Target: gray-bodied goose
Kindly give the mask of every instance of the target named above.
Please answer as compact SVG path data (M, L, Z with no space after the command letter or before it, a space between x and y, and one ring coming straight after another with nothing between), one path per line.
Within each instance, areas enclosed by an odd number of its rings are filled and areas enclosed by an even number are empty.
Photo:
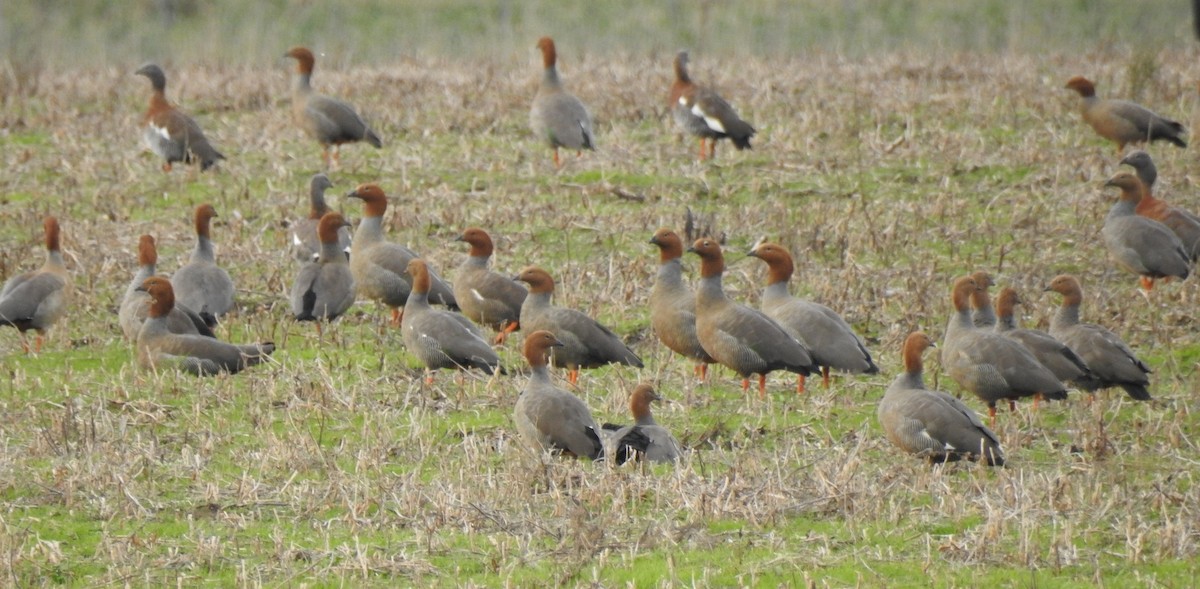
M1070 79L1065 86L1079 94L1080 111L1084 120L1101 136L1118 144L1117 154L1121 154L1126 144L1135 143L1146 143L1158 140L1166 140L1184 149L1188 144L1179 136L1187 132L1180 123L1163 117L1138 104L1124 100L1102 99L1096 96L1093 82L1081 76L1075 76Z
M1118 187L1121 193L1106 218L1101 233L1107 248L1119 265L1127 270L1140 276L1142 286L1148 292L1154 287L1154 280L1171 277L1186 279L1189 274L1190 258L1182 242L1170 228L1155 220L1136 214L1136 206L1143 196L1143 185L1136 175L1121 171L1106 182L1105 187Z
M762 294L761 310L798 340L806 344L815 364L821 367L824 387L829 388L831 368L855 374L876 374L879 370L868 351L848 323L838 314L826 306L792 296L788 291L788 283L794 271L793 257L783 246L772 243L762 243L753 248L748 254L765 262L768 267L767 285ZM803 389L803 376L801 374L798 388Z
M327 212L320 220L317 231L321 248L317 259L304 264L294 281L290 296L292 314L298 321L316 321L320 331L320 321L332 321L346 312L355 301L355 284L353 275L340 244L339 234L350 225L339 212Z
M667 348L697 362L695 371L702 381L706 378L708 365L716 361L703 349L696 332L696 299L694 293L684 281L682 275L683 244L679 236L670 229L660 228L648 241L659 249L660 261L657 274L649 298L651 327L658 338Z
M547 364L547 357L552 349L563 345L551 332L542 330L530 333L525 341L523 351L532 371L528 383L517 399L514 410L514 421L518 432L531 449L538 453L545 451L559 452L570 456L596 459L603 456L602 434L585 403L573 394L552 384Z
M307 217L296 221L292 226L291 235L292 239L291 248L294 257L302 263L311 262L318 257L322 249L317 230L318 223L323 216L330 211L324 197L326 190L332 187L332 183L324 173L318 173L311 177L309 195L310 209ZM338 230L337 236L339 249L348 256L351 244L350 233L346 226Z
M1061 400L1066 398L1066 387L1021 344L993 332L975 328L971 320L969 302L972 293L978 286L970 276L964 276L955 281L952 293L953 312L947 326L941 356L941 362L949 376L965 389L973 393L987 404L990 418L994 421L997 401L1009 400L1011 405L1018 398L1040 395L1047 399Z
M594 150L594 139L591 116L584 105L578 98L564 90L556 66L556 50L554 42L550 37L542 37L537 44L543 55L543 75L529 114L530 126L535 136L553 148L553 159L556 167L562 167L558 151L560 147L580 152L584 149Z
M72 279L63 262L60 246L60 228L56 217L46 216L43 224L46 252L45 261L39 269L9 278L0 291L0 325L14 326L19 332L23 350L28 354L29 348L24 332L33 329L36 333L34 352L40 352L48 329L64 317L73 294Z
M935 345L927 335L919 331L910 334L905 340L902 351L904 370L891 383L877 409L877 417L889 441L902 450L937 463L962 459L979 460L991 466L1003 466L1005 457L996 434L983 424L978 415L958 399L944 392L927 389L923 379L923 354L926 349Z
M750 124L740 118L732 106L711 88L698 85L692 81L687 69L688 53L683 50L676 55L674 62L675 79L670 90L668 105L672 110L674 120L681 129L699 139L699 159L714 158L717 141L728 137L739 151L751 148L750 141L756 131ZM710 143L706 154L705 147L706 141Z
M145 280L156 274L157 253L154 238L150 235L142 235L139 239L139 265L138 270L127 288L118 312L119 323L126 338L132 343L136 343L137 337L149 311L150 297L145 291L138 290ZM180 303L176 303L167 317L167 328L173 333L202 335L209 337L215 337L208 322L198 314Z
M1102 326L1080 322L1080 308L1083 298L1083 292L1079 281L1071 275L1059 275L1052 280L1045 290L1060 293L1063 297L1062 304L1050 322L1050 333L1075 351L1091 369L1090 375L1075 381L1076 385L1089 392L1118 385L1127 392L1131 398L1138 400L1152 400L1147 388L1149 381L1147 376L1151 371L1117 335Z
M508 276L502 275L489 269L489 261L494 251L493 241L487 232L477 227L469 227L455 240L467 243L471 247L468 256L459 267L453 281L455 298L463 314L475 322L498 331L494 343L503 344L508 334L519 329L520 310L528 292L526 288Z
M1173 206L1153 195L1153 186L1157 176L1157 171L1152 159L1145 151L1138 150L1123 158L1120 163L1133 167L1138 178L1143 184L1142 196L1135 209L1136 213L1163 223L1179 237L1192 262L1200 260L1200 217L1179 207Z
M616 334L582 312L553 305L551 301L555 287L554 279L543 269L531 266L522 270L516 279L529 284L529 293L521 307L520 323L523 329L531 331L544 330L552 332L562 345L555 348L551 356L554 367L564 367L568 369L568 380L572 385L577 383L580 369L593 368L609 364L622 364L642 368L643 364L639 357L623 343Z
M762 398L766 393L766 374L776 370L785 370L806 376L819 369L807 347L764 313L733 301L723 291L724 258L719 244L712 238L700 238L687 250L701 257L701 277L696 293L697 334L704 349L719 363L733 370L743 378L742 391L748 390L750 374L759 374L759 393Z
M226 158L212 146L196 122L190 117L169 103L165 96L166 76L158 65L148 64L138 69L134 74L146 77L152 83L152 92L148 109L142 120L144 142L152 151L165 160L162 167L164 171L170 171L174 162L199 162L202 171Z
M401 328L405 347L431 371L447 368L477 368L491 374L501 371L499 357L484 338L477 326L462 314L431 308L428 299L431 282L429 268L424 260L414 259L408 263L408 273L413 279L412 288L405 306Z
M314 92L310 84L315 62L314 54L305 47L294 47L284 55L298 61L292 89L292 110L295 121L302 130L321 145L323 150L323 161L327 167L338 165L341 144L364 141L377 148L382 147L381 139L368 126L351 105L345 102Z
M999 292L996 302L997 323L994 329L998 333L1022 344L1047 368L1062 382L1077 382L1081 379L1089 378L1091 372L1085 361L1069 346L1047 333L1042 331L1017 327L1014 315L1015 305L1023 303L1014 288L1006 287Z
M206 314L219 318L233 308L235 289L229 274L216 264L214 249L210 237L211 220L218 216L211 204L201 204L195 208L194 223L197 240L189 262L178 269L170 279L176 299L188 308L204 316Z
M175 368L194 375L208 376L220 373L234 373L264 361L275 349L274 343L268 342L259 344L237 345L198 335L172 333L167 326L166 319L174 305L174 293L170 281L161 277L149 277L140 288L152 297L148 316L143 324L137 340L138 364L147 369Z
M378 301L392 308L392 325L399 326L401 322L401 312L411 289L411 278L407 272L408 263L419 256L407 247L387 241L383 231L383 217L387 209L387 197L380 187L374 184L362 184L346 196L362 200L364 204L364 215L354 235L354 251L350 260L350 267L355 279L357 291L360 296ZM429 301L456 309L457 305L450 285L446 284L436 273L431 273L431 287Z
M630 410L634 420L634 424L621 427L605 424L604 438L606 453L611 456L618 456L634 454L652 462L675 462L681 457L681 450L679 444L669 430L657 424L650 409L651 402L660 401L660 397L651 385L643 383L636 386L630 397Z

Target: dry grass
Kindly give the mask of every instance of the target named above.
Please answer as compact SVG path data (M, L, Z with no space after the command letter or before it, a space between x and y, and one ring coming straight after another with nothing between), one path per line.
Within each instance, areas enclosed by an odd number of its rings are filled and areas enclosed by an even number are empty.
M415 55L446 55L511 64L531 51L532 41L546 34L570 43L577 54L611 55L617 53L670 55L682 47L713 55L807 55L824 52L858 57L916 49L924 51L1045 54L1078 52L1129 46L1152 52L1165 47L1182 47L1193 40L1187 4L1172 0L1057 2L1050 0L924 0L920 2L793 0L746 0L735 2L712 0L610 0L604 3L552 0L404 0L282 0L243 2L236 0L78 0L54 3L31 0L8 0L0 14L0 59L19 72L38 66L78 68L151 60L173 64L260 64L299 42L328 53L338 66L367 63L389 63Z
M169 95L195 116L230 159L214 173L159 173L157 160L139 151L135 127L147 93L145 81L117 68L35 73L0 108L0 229L4 277L37 264L41 215L59 214L78 294L72 315L39 358L22 356L13 333L3 332L0 391L0 577L9 585L552 585L1067 586L1186 586L1196 582L1198 545L1196 280L1162 286L1149 304L1136 294L1134 278L1112 268L1096 238L1111 197L1099 184L1116 169L1113 149L1082 126L1063 81L1086 72L1110 95L1141 71L1141 100L1196 127L1195 60L1184 54L1113 56L1101 64L1064 57L898 55L850 60L831 55L724 62L696 53L693 74L716 85L761 130L753 152L722 151L714 165L698 165L663 113L669 69L664 61L580 58L561 47L565 81L596 113L600 149L553 172L547 151L527 137L526 114L536 73L524 63L483 67L442 59L411 59L385 67L317 70L316 86L356 102L381 131L386 148L349 147L334 181L339 195L361 181L378 181L394 196L389 231L447 270L465 253L452 239L465 224L483 224L498 238L497 266L510 271L536 261L560 279L559 303L589 310L622 333L648 362L645 370L606 369L586 373L579 392L603 419L623 419L625 394L637 380L651 380L673 401L657 413L694 451L678 468L615 468L528 455L519 448L508 416L525 377L455 379L447 373L426 387L377 308L362 303L322 338L287 319L284 294L296 269L284 251L287 221L298 215L320 152L289 125L285 67L169 69ZM931 468L894 453L875 426L874 407L897 367L900 340L914 327L940 333L951 276L987 268L1032 301L1023 322L1044 327L1056 301L1038 290L1054 273L1076 272L1086 286L1086 318L1116 329L1154 366L1154 403L1134 404L1116 392L1002 415L998 429L1011 457L1008 469ZM886 374L871 378L838 378L832 388L795 397L788 378L775 376L769 399L744 398L727 372L702 387L690 381L690 365L666 353L648 332L645 299L656 262L646 240L658 225L679 226L688 207L725 234L734 253L767 235L799 253L795 290L841 310L867 338ZM115 307L132 271L137 234L158 236L163 271L176 269L191 246L189 211L206 200L222 214L214 231L219 259L238 283L240 310L221 335L232 340L274 339L277 361L228 379L137 372L116 323ZM1199 210L1188 152L1155 145L1164 197ZM764 268L733 253L728 287L735 297L755 302ZM516 338L502 354L517 367ZM334 198L354 218L361 210Z

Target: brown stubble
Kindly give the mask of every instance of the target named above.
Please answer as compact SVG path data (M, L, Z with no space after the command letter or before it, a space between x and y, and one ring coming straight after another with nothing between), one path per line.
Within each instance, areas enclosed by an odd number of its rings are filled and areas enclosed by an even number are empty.
M1188 457L1195 453L1194 359L1175 350L1194 345L1196 281L1168 284L1148 306L1098 249L1097 232L1109 205L1098 185L1117 168L1108 148L1080 122L1057 73L1084 69L1083 59L898 55L851 61L834 56L742 61L693 54L701 73L760 131L753 151L739 153L722 143L715 163L699 164L661 107L671 64L585 55L561 42L563 80L595 114L598 148L553 173L525 121L537 74L530 61L499 64L413 58L378 67L330 59L313 80L320 91L353 102L385 140L385 150L348 145L328 198L355 223L359 212L336 195L359 182L379 182L389 194L388 238L412 246L448 279L464 254L451 240L467 225L484 225L498 242L493 265L503 273L537 262L556 276L558 304L585 310L626 337L649 366L639 374L623 368L588 372L577 392L603 420L625 422L628 388L647 377L673 402L656 408L656 418L695 452L674 473L535 458L520 448L508 417L525 376L442 378L427 387L393 331L374 330L372 305L357 305L320 338L286 319L284 294L297 268L286 255L286 224L306 212L307 179L319 165L319 151L291 125L286 64L256 69L175 68L170 93L230 159L205 174L161 173L154 159L140 152L135 127L144 102L144 83L120 68L41 74L38 98L4 105L0 118L45 140L0 152L11 172L0 178L0 193L35 195L34 205L0 208L10 274L41 264L34 227L53 209L64 223L64 246L79 289L74 315L50 340L64 367L50 372L9 357L11 471L29 482L12 491L28 506L71 509L129 530L156 520L203 519L209 538L114 534L100 542L109 571L96 584L144 571L166 580L181 559L217 567L248 557L266 582L326 576L361 582L364 573L421 584L447 555L483 563L496 582L516 572L518 560L545 567L563 584L589 579L598 554L623 567L650 548L724 551L763 537L775 560L750 564L768 573L775 562L818 564L839 558L1055 568L1195 557L1196 488ZM874 424L873 408L900 363L896 351L909 329L921 327L940 340L950 277L981 267L1029 296L1019 321L1043 329L1057 302L1039 287L1060 271L1078 273L1086 290L1084 320L1105 324L1153 360L1155 404L1132 404L1119 392L1000 414L999 431L1013 466L995 473L958 465L936 470L894 454ZM662 351L649 332L644 303L657 261L645 239L660 225L680 230L688 207L715 220L730 241L726 287L733 298L757 304L763 269L740 253L764 234L790 248L797 259L792 291L834 307L863 334L885 375L835 378L833 388L788 396L785 380L771 379L768 401L743 400L733 375L717 369L706 386L694 384L689 363ZM275 339L277 361L231 378L204 380L73 363L89 355L120 359L122 346L112 313L133 269L137 234L156 234L163 273L177 269L192 247L190 207L205 200L222 211L214 230L218 260L236 280L240 309L219 334L235 341ZM1193 103L1189 85L1200 73L1188 56L1168 54L1151 98L1177 115ZM1166 196L1199 210L1185 151L1155 150ZM18 571L53 560L29 537L9 536L0 553ZM353 550L354 532L398 531L390 547ZM239 528L251 525L277 530L280 542L237 542ZM932 353L927 358L928 385L956 392ZM520 332L501 353L505 366L520 370ZM676 581L716 576L723 563L700 564ZM1123 69L1114 62L1089 69L1109 87ZM978 522L953 535L929 532L959 521ZM646 196L645 203L617 197L612 188ZM482 534L488 542L468 545L459 534ZM796 521L824 524L800 534Z

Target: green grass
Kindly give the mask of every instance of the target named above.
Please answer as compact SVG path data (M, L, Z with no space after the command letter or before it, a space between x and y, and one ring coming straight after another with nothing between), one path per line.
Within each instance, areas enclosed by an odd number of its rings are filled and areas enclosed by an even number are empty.
M0 112L6 174L0 181L0 276L37 267L42 215L59 214L77 293L69 320L54 330L42 355L24 356L12 331L0 332L0 582L17 586L181 585L430 586L1040 586L1191 586L1198 578L1195 392L1200 351L1195 335L1196 280L1161 285L1148 302L1135 292L1135 279L1110 265L1096 235L1112 196L1099 186L1117 167L1112 148L1082 125L1061 82L1087 72L1112 96L1136 84L1139 99L1190 124L1200 68L1186 52L1128 44L1098 54L1077 50L1088 26L1119 42L1133 29L1107 25L1135 10L1124 4L985 3L972 9L940 3L863 4L837 10L815 3L710 5L707 24L692 14L650 36L671 10L668 2L614 34L611 21L627 4L513 5L507 34L496 11L456 2L385 7L375 2L253 4L241 9L256 38L215 16L222 3L195 5L169 32L138 38L132 25L83 27L84 17L107 18L114 7L87 2L47 8L18 3L6 11L11 64ZM362 205L342 196L360 182L379 182L392 197L386 224L389 238L412 245L449 278L466 249L452 239L468 224L486 227L497 241L496 269L513 274L529 263L543 266L558 280L557 302L591 313L628 340L647 368L610 367L586 372L577 391L601 421L627 422L626 396L636 381L652 381L670 401L655 413L692 451L683 465L614 467L532 457L515 437L510 411L525 381L519 333L498 353L514 374L493 379L441 372L430 386L377 305L363 302L322 335L287 318L286 294L297 266L286 254L287 224L300 213L320 151L291 126L283 48L301 40L326 47L314 84L357 103L384 137L385 149L346 146L329 200L354 219ZM1153 368L1154 404L1135 404L1116 391L1001 414L997 430L1011 459L1009 468L930 467L895 453L875 425L875 405L899 365L896 348L911 328L941 334L951 277L982 267L1023 292L1022 323L1044 328L1058 301L1040 288L1060 271L1082 276L1086 318L1118 331ZM725 235L730 296L756 305L766 268L743 252L762 236L779 241L797 255L792 291L836 308L864 335L884 374L836 378L828 391L814 378L800 397L791 375L772 375L766 399L742 393L738 378L719 368L698 385L688 364L660 347L649 330L645 302L657 255L645 241L661 225L681 229L688 208L702 230ZM216 255L237 282L240 311L221 326L222 339L277 342L274 361L233 377L202 379L137 370L114 313L132 271L137 234L155 234L163 273L179 267L192 248L191 209L203 201L217 206ZM600 148L553 170L548 150L528 137L525 119L536 73L527 45L546 31L560 36L565 82L597 114ZM761 131L751 152L721 145L716 161L702 164L662 112L671 52L692 45L695 75L715 85ZM160 162L139 150L136 124L148 89L127 64L166 60L170 96L190 111L229 159L211 173L160 172ZM1187 151L1155 145L1164 199L1198 210ZM1166 32L1145 44L1191 42L1175 7L1155 4L1136 21ZM10 33L33 19L63 40L27 59L30 38ZM931 353L926 370L930 385L958 393ZM581 19L595 25L595 35L567 36ZM754 35L701 35L723 24ZM338 23L359 28L354 37L329 33ZM209 54L202 34L229 41Z

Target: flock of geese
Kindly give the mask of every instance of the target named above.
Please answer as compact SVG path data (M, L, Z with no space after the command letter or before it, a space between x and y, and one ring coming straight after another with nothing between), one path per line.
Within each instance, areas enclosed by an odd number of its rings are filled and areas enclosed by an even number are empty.
M495 348L517 329L524 331L523 353L532 373L515 406L514 423L529 447L594 459L674 461L681 455L679 443L652 416L649 405L660 398L651 385L639 384L630 396L631 426L598 425L583 400L551 380L549 366L567 369L567 383L577 387L580 370L614 363L641 368L644 363L615 333L580 311L552 304L555 282L549 271L532 265L512 277L489 268L495 244L483 227L466 228L457 239L471 248L450 283L413 250L387 240L383 220L389 198L377 184L362 184L346 196L362 201L363 216L351 238L349 221L324 203L329 177L319 173L310 180L310 215L292 226L292 252L301 265L289 296L292 316L321 325L342 316L358 299L371 299L389 308L407 349L431 372L441 369L478 369L497 376L505 372ZM648 302L652 330L665 346L696 364L696 375L704 381L709 363L723 365L742 377L743 391L757 374L759 395L765 395L767 373L781 370L797 374L797 391L816 373L828 388L831 370L864 375L880 371L862 340L834 309L789 294L794 262L786 246L760 242L748 253L768 266L760 310L734 301L723 290L724 255L719 241L704 236L687 245L672 229L662 228L648 239L659 251L659 267ZM1048 333L1016 326L1012 308L1021 302L1015 289L1001 288L994 308L988 290L994 283L985 271L956 279L951 291L951 314L941 346L941 363L951 378L986 403L993 425L999 401L1066 399L1068 385L1088 392L1120 386L1134 399L1150 400L1148 368L1113 331L1080 321L1083 290L1076 277L1059 275L1045 287L1063 297ZM264 361L275 349L271 342L238 345L217 340L212 328L234 305L234 285L228 273L217 265L210 233L215 208L205 203L194 209L196 243L190 261L168 278L158 275L155 240L150 234L139 237L137 270L118 309L122 333L135 345L138 363L150 370L176 369L198 375L234 373ZM1121 267L1137 275L1147 296L1159 279L1186 279L1200 252L1200 218L1152 195L1157 172L1149 155L1139 150L1121 160L1135 171L1118 173L1105 184L1121 191L1101 231L1108 251ZM1005 454L995 433L959 398L924 386L923 355L935 343L926 333L914 332L902 344L903 371L891 383L877 409L887 439L903 450L935 462L966 459L1002 466ZM35 351L40 351L46 330L66 316L72 294L71 277L63 263L58 220L45 218L46 261L40 269L10 278L0 293L0 324L15 326L28 353L25 331L36 331ZM296 61L292 106L297 125L322 146L325 167L337 167L341 144L362 141L381 148L383 142L348 103L313 92L311 80L315 59L310 50L298 46L285 54ZM687 71L687 52L675 57L670 101L677 126L700 140L699 159L715 157L716 141L727 138L739 149L747 149L756 130L713 90L693 83ZM538 42L545 70L529 114L532 133L552 148L554 165L561 166L558 149L595 149L590 113L579 99L565 91L557 72L555 44L548 36ZM193 120L166 100L164 71L152 63L135 72L151 81L152 95L143 122L144 143L163 159L164 171L180 161L207 169L224 158ZM1079 93L1082 118L1123 152L1125 145L1162 139L1185 148L1182 126L1132 102L1099 99L1090 80L1075 76L1065 86ZM694 288L683 277L682 260L686 253L700 258L700 276ZM481 327L497 332L490 342Z

